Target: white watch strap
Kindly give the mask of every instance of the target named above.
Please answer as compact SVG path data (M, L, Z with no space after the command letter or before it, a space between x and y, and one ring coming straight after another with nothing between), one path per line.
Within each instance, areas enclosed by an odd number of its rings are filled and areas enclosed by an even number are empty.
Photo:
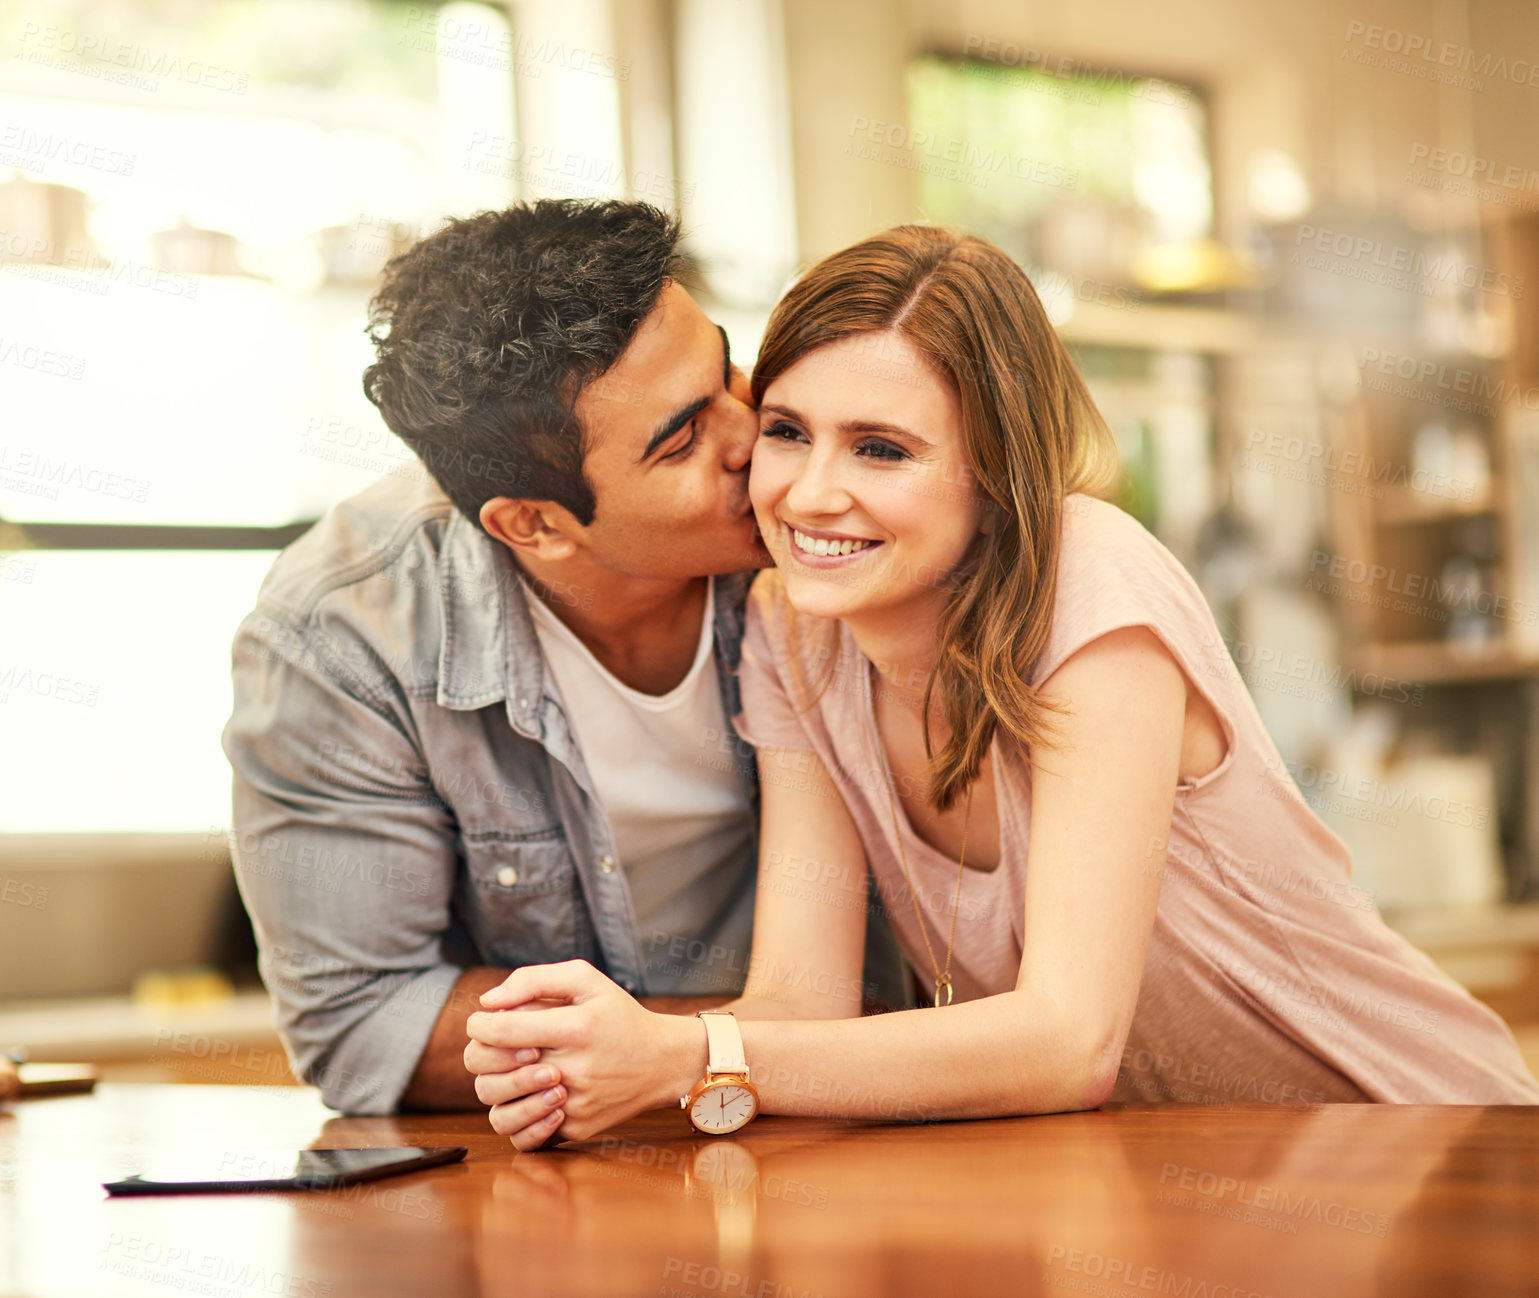
M708 1048L708 1073L747 1073L748 1069L744 1053L741 1032L731 1011L701 1011L698 1015L705 1025Z

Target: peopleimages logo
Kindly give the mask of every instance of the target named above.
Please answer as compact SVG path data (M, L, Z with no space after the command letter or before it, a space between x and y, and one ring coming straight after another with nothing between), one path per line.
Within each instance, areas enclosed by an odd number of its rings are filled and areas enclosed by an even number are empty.
M1388 780L1352 775L1342 771L1297 760L1267 757L1266 765L1271 771L1285 770L1306 797L1325 797L1337 795L1349 801L1399 814L1420 816L1460 827L1484 829L1490 824L1490 809L1434 794L1424 795L1421 790Z
M890 123L857 115L852 116L845 154L962 179L986 188L990 176L1002 175L1052 188L1076 189L1080 171L1057 162L1012 153L991 142L987 145L958 138L939 138L932 132L914 130L901 123ZM881 154L881 146L894 151L890 156Z
M1023 43L970 33L965 37L963 56L1007 68L1031 68L1046 76L1073 83L1093 97L1106 92L1168 105L1184 107L1190 103L1193 94L1189 88L1151 78L1130 76L1123 71L1044 51Z
M1307 1190L1292 1190L1283 1186L1252 1181L1191 1166L1165 1162L1161 1168L1159 1185L1208 1198L1223 1200L1233 1195L1235 1204L1278 1214L1295 1222L1309 1222L1382 1238L1387 1234L1389 1219L1387 1215L1334 1201L1324 1200Z
M244 95L248 87L248 74L195 59L185 59L174 51L154 49L99 34L80 32L69 28L29 21L24 24L17 45L18 56L30 62L59 67L99 79L128 82L142 89L157 90L160 78L209 89ZM132 73L145 73L145 77L131 77Z
M1456 408L1466 404L1484 403L1484 408L1492 412L1506 404L1520 405L1529 411L1539 411L1539 385L1525 385L1504 376L1466 367L1451 366L1444 361L1364 348L1361 354L1361 366L1365 373L1371 369L1377 374L1402 381L1404 385L1393 389L1397 395L1410 396L1425 395L1416 389L1437 388L1447 394L1440 403Z
M20 125L8 125L0 129L0 147L10 164L25 169L38 169L50 162L64 162L85 168L128 177L133 176L137 155L110 149L106 146L52 131L39 132ZM34 162L42 165L36 168L25 167L24 162Z
M1514 164L1503 166L1490 159L1460 151L1435 148L1422 143L1412 145L1409 162L1412 166L1423 165L1431 170L1478 183L1488 184L1514 190L1539 192L1539 171Z
M1425 251L1336 230L1301 223L1296 233L1292 262L1312 268L1346 274L1371 282L1382 282L1391 287L1413 289L1424 294L1431 292L1431 282L1442 282L1519 299L1524 294L1525 278L1467 261L1452 250L1433 256ZM1335 265L1325 260L1326 256L1335 259Z
M1430 576L1323 551L1314 551L1304 589L1325 589L1324 578L1370 593L1381 590L1388 593L1373 601L1380 607L1391 607L1389 600L1400 596L1396 611L1413 612L1446 622L1448 610L1461 608L1489 617L1516 622L1528 627L1539 625L1539 603L1471 587L1459 582L1444 582L1440 576Z
M1480 54L1472 48L1452 42L1436 42L1429 36L1400 29L1350 20L1346 31L1346 46L1358 45L1362 48L1396 56L1395 70L1403 70L1432 80L1441 79L1433 74L1445 69L1478 77L1494 77L1529 86L1539 86L1539 60L1531 58L1509 60L1506 55Z

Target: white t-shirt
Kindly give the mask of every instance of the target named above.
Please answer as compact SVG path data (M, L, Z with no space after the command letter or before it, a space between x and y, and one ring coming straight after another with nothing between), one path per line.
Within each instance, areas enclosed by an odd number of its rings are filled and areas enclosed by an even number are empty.
M569 628L531 592L528 602L546 664L608 819L634 904L639 948L646 964L648 993L704 995L740 989L747 970L751 937L753 888L741 886L751 838L750 808L743 786L731 765L700 760L714 749L709 737L731 732L723 710L715 663L714 583L710 583L696 653L686 677L665 695L650 695L630 688L611 674Z

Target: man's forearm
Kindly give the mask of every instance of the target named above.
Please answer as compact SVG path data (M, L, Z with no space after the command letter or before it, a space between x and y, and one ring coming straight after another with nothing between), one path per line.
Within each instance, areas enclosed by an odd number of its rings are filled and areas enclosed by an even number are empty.
M462 971L440 1012L411 1080L400 1100L400 1108L414 1110L462 1111L486 1108L475 1095L474 1076L465 1068L464 1053L468 1038L466 1023L468 1016L480 1009L479 995L498 985L508 976L509 970L491 967L472 967Z
M480 1010L479 995L504 981L510 971L492 967L473 967L462 971L442 1009L399 1106L404 1110L470 1111L486 1108L475 1094L474 1077L464 1066L464 1053L468 1038L465 1022L470 1014ZM640 1004L659 1013L692 1014L701 1009L716 1008L734 999L725 995L698 997L640 997Z

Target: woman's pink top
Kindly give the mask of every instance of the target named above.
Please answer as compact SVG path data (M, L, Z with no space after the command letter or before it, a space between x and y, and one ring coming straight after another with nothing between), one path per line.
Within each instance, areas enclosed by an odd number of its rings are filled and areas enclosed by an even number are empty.
M1267 733L1199 588L1178 561L1130 515L1106 502L1076 493L1065 500L1058 582L1050 639L1031 677L1039 685L1080 648L1119 627L1146 626L1158 636L1220 719L1227 745L1221 762L1202 778L1179 780L1167 843L1167 863L1138 998L1113 1100L1313 1102L1364 1101L1453 1104L1537 1103L1539 1090L1504 1023L1383 922L1370 898L1350 882L1350 852L1304 802ZM898 941L917 970L931 970L899 862L887 790L888 766L876 738L870 664L841 623L831 679L810 709L798 713L787 683L818 680L811 664L791 675L784 589L778 572L759 576L750 594L740 674L744 712L734 720L741 736L757 747L812 750L832 774L860 836ZM1029 764L1012 743L997 739L992 750L1001 837L998 869L964 874L952 967L958 1000L998 994L1014 988L1021 959L1032 786ZM900 801L897 810L919 899L936 953L945 952L958 865L913 834Z

